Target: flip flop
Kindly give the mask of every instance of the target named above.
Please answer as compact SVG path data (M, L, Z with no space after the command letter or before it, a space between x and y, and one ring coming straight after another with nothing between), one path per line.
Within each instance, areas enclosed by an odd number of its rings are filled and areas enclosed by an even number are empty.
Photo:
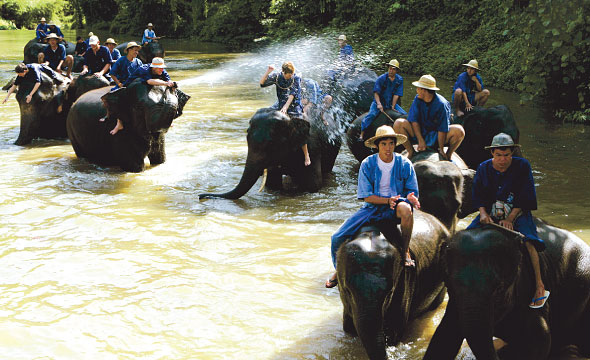
M534 299L531 301L533 304L539 300L542 300L542 303L539 305L529 305L529 307L534 309L541 308L545 305L545 303L549 296L550 292L547 290L546 289L544 295L545 296Z
M325 284L325 287L328 288L333 288L337 286L338 284L338 282L337 278L335 279L328 279Z
M404 266L410 268L415 268L416 264L415 266L415 261L412 259L405 259L404 262Z

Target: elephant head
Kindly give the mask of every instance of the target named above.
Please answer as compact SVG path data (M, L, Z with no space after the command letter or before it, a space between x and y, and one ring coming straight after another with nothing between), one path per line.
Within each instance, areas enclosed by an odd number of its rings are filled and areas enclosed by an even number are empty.
M250 121L247 134L248 152L244 172L237 186L231 191L220 194L199 194L200 199L215 197L230 199L238 199L251 189L264 170L286 164L286 160L294 162L295 172L303 172L308 169L303 169L303 159L298 156L302 142L306 135L306 123L302 119L300 126L295 123L286 115L272 108L264 108L258 110L253 116ZM313 164L308 167L319 166L316 161L314 165L312 143L308 145ZM319 175L321 180L321 171Z
M36 83L24 82L20 84L16 96L20 110L21 117L20 126L20 132L15 144L18 145L24 145L29 144L34 138L61 138L66 137L65 121L67 113L58 107L63 103L66 90L70 83L69 79L58 74L57 76L61 84L55 85L53 80L45 73L41 72L41 84L38 90L34 94L30 103L26 103L26 98Z
M464 116L457 118L454 123L462 125L465 131L465 136L463 141L457 150L470 169L477 169L480 163L492 157L489 150L485 150L484 147L490 145L493 137L499 133L503 132L511 136L515 143L519 143L519 131L512 113L508 107L504 105L499 105L491 108L475 107L472 111L466 112ZM520 148L516 147L514 156L521 156Z
M337 273L340 295L343 305L343 328L347 333L359 336L370 359L386 359L386 344L397 344L404 334L409 321L423 313L438 306L442 301L445 293L442 274L439 270L440 266L440 251L450 234L443 224L431 215L415 209L414 216L414 226L409 248L417 267L410 269L403 266L405 256L399 246L401 234L397 228L385 223L376 224L376 228L363 229L349 241L342 245L337 254Z

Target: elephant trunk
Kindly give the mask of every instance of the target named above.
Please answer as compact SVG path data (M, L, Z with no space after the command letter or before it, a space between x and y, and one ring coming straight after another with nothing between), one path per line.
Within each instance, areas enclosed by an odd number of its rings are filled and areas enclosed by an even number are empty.
M262 173L265 167L258 162L252 160L249 153L246 163L242 176L237 186L232 190L228 192L219 194L209 193L200 194L198 199L215 198L238 199L248 192L254 185Z
M471 299L461 305L460 325L462 333L466 335L466 339L473 353L478 360L499 360L498 356L493 345L493 329L494 325L493 316L493 306L490 300L481 298Z
M380 360L387 359L385 334L383 328L383 319L381 307L376 304L372 304L374 305L362 306L357 315L353 316L355 327L365 349L370 360Z

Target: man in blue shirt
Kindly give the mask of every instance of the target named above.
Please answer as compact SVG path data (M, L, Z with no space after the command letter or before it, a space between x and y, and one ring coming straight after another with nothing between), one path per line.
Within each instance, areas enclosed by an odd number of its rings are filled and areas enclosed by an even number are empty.
M473 59L466 64L461 64L466 66L466 71L460 74L454 85L452 99L457 116L464 116L463 108L467 111L471 111L474 105L484 106L490 95L490 91L484 88L484 85L481 76L476 72L479 70L477 60Z
M154 40L160 39L160 37L156 37L155 33L153 30L153 24L148 22L147 29L144 30L142 38L142 43L144 46L153 41Z
M59 38L55 33L50 33L46 38L49 44L49 45L44 48L42 52L38 54L38 63L48 65L52 69L61 74L62 68L67 69L67 76L71 78L71 74L73 66L74 60L72 55L66 55L66 50L63 44L58 44Z
M116 85L112 90L115 90L124 86L130 76L135 73L138 68L144 64L137 57L141 46L134 42L129 42L125 50L127 54L125 57L120 57L112 66L110 70L110 74L112 78Z
M364 141L364 132L370 125L379 113L392 108L404 115L408 113L398 104L399 97L403 96L403 79L397 72L399 69L399 63L395 58L386 64L388 67L388 72L379 76L375 83L373 88L374 98L368 113L361 121L361 131L360 138Z
M53 33L56 34L59 40L59 42L63 42L62 41L66 44L63 46L67 47L68 46L64 39L64 35L59 27L52 21L50 21L48 25L48 30L47 34Z
M347 39L346 35L342 34L337 38L340 49L338 57L334 65L335 69L328 70L327 74L332 81L336 81L340 78L344 77L348 74L354 72L355 68L354 63L354 53L351 45L347 44Z
M109 73L110 67L112 63L112 59L109 50L104 46L99 46L99 40L97 36L91 36L89 40L90 47L84 55L84 62L83 69L80 75L91 74L97 77L104 76L108 81L112 81Z
M405 256L404 266L409 267L415 267L415 262L411 258L409 250L409 244L413 228L413 207L420 209L420 204L418 198L418 184L413 165L408 159L394 152L397 143L406 142L406 136L398 134L387 124L377 128L376 135L365 142L365 146L378 149L378 153L371 155L363 160L359 169L357 198L364 201L363 206L354 215L344 222L332 237L331 242L331 249L333 265L336 269L336 254L339 248L347 239L352 238L363 225L384 220L390 221L393 227L400 223L402 242L402 252ZM326 281L325 285L328 289L337 285L336 272Z
M274 85L276 89L277 101L272 107L284 114L289 116L295 127L307 128L304 132L309 135L309 123L305 120L303 115L301 77L295 73L295 69L292 62L285 62L282 66L282 72L274 72L274 66L269 65L266 72L262 77L260 81L260 87L266 87ZM311 164L307 145L307 135L301 146L304 156L304 163L306 167Z
M413 101L408 113L408 120L400 118L395 121L394 126L395 131L408 137L408 141L403 144L408 153L408 158L411 159L415 151L412 144L418 144L417 151L424 151L428 148L437 149L443 159L451 161L452 155L462 142L465 136L465 132L462 126L457 124L450 125L451 109L450 103L442 96L436 92L440 88L436 87L436 79L430 75L423 75L419 80L412 83L416 88L417 94ZM444 151L444 145L448 145L447 152Z
M36 31L36 35L38 42L45 42L45 39L48 34L48 25L46 24L46 20L43 16L40 20L40 22L37 26Z
M530 164L526 159L512 156L515 147L521 145L515 144L509 134L501 133L494 137L490 146L484 147L491 150L492 158L481 163L478 168L474 177L472 187L472 200L475 207L479 209L479 214L466 229L479 227L485 224L496 223L510 230L518 231L525 236L524 242L531 259L534 271L536 283L536 290L529 307L541 307L544 303L545 290L541 275L538 255L538 251L544 250L545 244L538 236L531 212L537 209L536 195L533 176Z
M108 38L105 43L105 45L108 49L111 56L113 62L116 62L121 56L120 50L116 49L117 44L113 38Z
M35 84L30 92L25 99L26 103L30 103L34 94L36 93L40 86L42 81L41 76L41 72L45 72L47 74L53 79L59 82L61 82L57 77L56 73L50 68L44 65L36 64L27 64L21 63L16 66L15 71L17 73L17 77L9 90L7 95L3 102L6 103L12 93L16 90L19 85L26 82Z

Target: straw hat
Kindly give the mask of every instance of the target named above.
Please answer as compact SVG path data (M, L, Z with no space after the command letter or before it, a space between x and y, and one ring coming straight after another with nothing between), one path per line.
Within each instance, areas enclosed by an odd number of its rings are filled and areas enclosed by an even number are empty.
M153 24L152 23L148 23L147 26L148 27L153 27Z
M471 67L477 70L479 70L478 65L478 63L476 59L472 59L467 63L462 65L469 67Z
M505 133L499 133L493 137L491 145L485 147L486 150L501 147L519 147L522 145L518 144L515 144L511 136Z
M142 47L135 42L132 41L128 43L125 49L125 51L126 51L131 48L136 47L140 47L138 48Z
M364 142L365 146L371 148L377 148L374 141L384 138L396 138L396 145L398 144L405 143L407 139L406 135L396 133L391 126L387 125L381 125L376 131L376 135L370 138Z
M155 68L166 68L166 66L163 59L159 57L154 57L156 58L153 58L152 62L150 65L150 67Z
M105 45L110 43L111 44L118 45L113 38L109 38L105 41Z
M423 75L419 80L419 81L412 82L412 85L422 88L430 90L440 90L436 85L436 81L434 77L432 75L428 74L427 75Z
M43 16L40 20L40 22L46 22L46 20Z
M89 32L88 35L88 37L90 37L94 36L93 32Z
M385 65L396 67L394 68L400 69L399 64L399 62L395 59L393 59L388 63Z
M346 35L342 34L343 35L338 36L337 40L340 40L347 41L347 39Z
M98 45L99 43L99 39L98 37L93 35L89 39L89 45Z
M55 22L53 21L49 21L47 25L50 26L56 26Z
M50 33L50 34L46 36L47 41L48 40L53 38L54 39L59 39L59 37L54 33Z

